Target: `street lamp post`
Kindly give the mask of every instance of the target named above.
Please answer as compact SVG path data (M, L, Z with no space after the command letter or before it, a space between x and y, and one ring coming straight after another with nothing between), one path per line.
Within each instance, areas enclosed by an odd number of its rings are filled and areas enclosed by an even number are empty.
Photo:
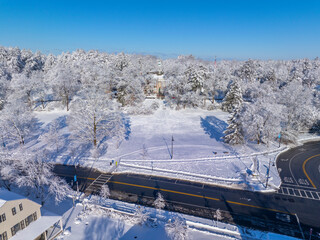
M171 151L171 160L173 157L173 145L174 139L172 134L172 138Z

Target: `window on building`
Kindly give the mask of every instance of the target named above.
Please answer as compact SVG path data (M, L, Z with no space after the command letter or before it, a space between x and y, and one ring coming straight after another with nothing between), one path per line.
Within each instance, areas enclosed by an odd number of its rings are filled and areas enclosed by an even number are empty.
M12 214L15 215L16 213L16 208L14 206L12 209Z
M23 219L20 223L21 229L24 229L25 227L25 223Z
M11 228L12 236L14 236L21 228L20 227L20 223L19 223L15 225Z
M0 215L0 224L2 221L2 215ZM1 239L0 238L0 240L1 240Z
M2 232L4 233L0 234L0 240L8 240L7 236L7 232Z
M4 212L1 216L2 217L2 221L5 221L6 220L6 216Z
M33 220L36 221L37 219L37 213L35 211L33 214Z
M24 210L23 209L22 203L20 203L19 206L20 211Z
M33 215L33 214L29 215L25 220L26 226L28 226L33 220L34 222Z

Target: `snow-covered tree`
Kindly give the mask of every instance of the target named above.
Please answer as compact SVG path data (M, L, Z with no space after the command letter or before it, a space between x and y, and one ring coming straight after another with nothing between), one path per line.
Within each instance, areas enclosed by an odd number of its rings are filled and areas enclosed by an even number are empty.
M140 155L141 155L143 159L146 159L148 157L149 153L148 154L148 149L144 143L142 146L142 147Z
M34 129L37 121L34 117L32 113L27 106L23 102L19 101L14 101L16 102L11 102L6 104L4 109L1 111L0 120L0 124L2 127L3 133L3 137L9 141L11 140L16 141L23 145L27 136L31 133L31 129Z
M222 220L222 213L220 209L218 209L215 211L215 215L216 221L218 221Z
M234 81L230 86L230 87L226 95L222 104L222 109L225 111L232 112L235 108L239 108L243 102L242 93L241 87L239 85L237 81Z
M75 71L75 69L70 67L70 66L58 64L55 67L50 70L46 75L46 77L50 79L52 82L52 86L54 91L61 99L63 103L66 107L67 111L69 111L69 103L72 97L76 94L80 87L79 78L79 73Z
M164 208L166 204L166 202L161 193L159 192L158 191L157 196L156 200L153 203L153 204L155 208L160 210Z
M177 217L177 216L172 219L169 219L168 223L165 225L165 229L167 234L170 239L175 240L185 240L189 239L188 232L188 227L185 220L180 217Z
M53 120L48 127L49 128L47 132L43 134L39 137L43 144L44 143L45 144L45 148L50 151L54 151L57 153L58 153L60 148L64 145L64 142L62 138L59 133L60 126L60 122L57 120Z
M252 82L257 79L258 75L257 74L257 67L258 67L256 62L250 59L246 61L245 61L241 67L236 72L236 74L242 81L247 82Z
M136 210L134 214L138 224L141 225L145 224L148 220L149 216L148 212L146 211L144 207L140 206L139 205L136 209Z
M282 107L272 102L268 102L261 99L254 103L244 105L242 112L241 118L242 126L243 131L246 138L252 141L256 141L258 145L259 143L267 143L272 140L273 140L277 137L281 130L280 121L281 123L281 111Z
M114 59L114 69L119 70L117 71L122 71L127 67L129 66L129 56L126 54L122 52L118 54L117 54Z
M242 127L241 114L241 106L235 108L231 118L228 120L228 124L229 124L227 128L224 132L225 136L222 138L225 140L223 141L232 145L240 144L244 143L244 135Z
M308 130L316 121L319 113L316 109L314 102L314 94L312 89L304 87L299 81L292 81L283 87L280 96L279 103L285 106L284 111L281 113L283 117L283 121L285 124L285 128L294 130L299 131L304 130Z
M104 199L108 199L110 196L110 190L108 186L108 184L107 186L106 184L102 186L100 192L100 197Z
M117 86L117 96L118 102L122 104L122 106L126 106L128 105L133 106L138 104L142 102L145 98L141 82L141 79L136 78L131 75L127 75L127 76L119 78L118 81L119 79Z
M73 108L67 120L72 134L72 138L77 141L82 139L86 143L90 143L96 148L106 140L113 137L117 136L120 138L124 138L124 131L120 131L125 128L124 118L122 113L118 109L118 105L105 95L103 96L99 94L91 96L90 94L84 94L85 98L80 98L74 101L72 105Z
M52 165L44 161L48 158L42 152L36 153L32 153L28 152L24 153L22 152L23 155L20 155L19 162L19 168L20 172L15 181L19 187L24 186L29 188L33 193L34 191L35 196L41 200L42 206L49 197L54 197L55 201L59 202L65 198L69 192L70 188L66 182L59 177L55 176L52 171Z
M165 62L165 70L164 78L167 82L164 93L167 101L171 106L175 106L178 110L181 106L186 107L190 107L205 106L205 100L207 99L208 91L205 87L208 86L207 82L212 76L212 72L206 62L200 61L195 60L191 55L187 57L181 57L177 59L179 60Z
M5 156L2 156L0 159L0 186L4 187L10 191L11 191L11 187L15 182L16 181L16 177L19 173L18 166L16 162Z

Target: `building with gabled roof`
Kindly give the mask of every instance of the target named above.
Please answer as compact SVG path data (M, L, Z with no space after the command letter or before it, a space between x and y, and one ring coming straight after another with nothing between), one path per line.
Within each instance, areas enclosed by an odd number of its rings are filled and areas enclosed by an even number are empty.
M0 240L27 240L31 239L42 240L52 239L62 232L62 226L61 217L43 209L41 209L41 205L23 196L2 188L0 188Z

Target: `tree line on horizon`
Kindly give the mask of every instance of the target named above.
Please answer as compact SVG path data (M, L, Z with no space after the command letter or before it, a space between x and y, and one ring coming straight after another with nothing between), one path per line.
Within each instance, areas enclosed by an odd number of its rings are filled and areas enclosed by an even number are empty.
M225 132L224 141L231 144L239 144L249 141L260 143L268 143L275 140L280 133L284 142L296 142L298 132L319 128L320 59L278 60L216 61L205 61L191 56L180 56L174 59L160 59L154 56L119 53L111 54L103 52L78 50L57 55L45 55L39 52L34 53L28 50L0 47L0 98L2 138L18 140L23 145L33 117L32 112L36 109L46 109L50 101L59 100L67 110L71 112L69 123L81 122L73 126L77 136L91 140L96 147L106 134L117 136L120 142L123 137L126 115L122 112L139 113L146 98L159 90L155 88L156 76L161 77L165 83L160 92L167 105L176 110L184 108L200 108L210 110L219 108L230 113L229 127ZM152 106L154 111L158 106L155 102ZM81 128L91 129L85 133ZM106 119L111 119L106 126ZM94 116L85 120L88 115ZM121 132L120 136L115 132Z

